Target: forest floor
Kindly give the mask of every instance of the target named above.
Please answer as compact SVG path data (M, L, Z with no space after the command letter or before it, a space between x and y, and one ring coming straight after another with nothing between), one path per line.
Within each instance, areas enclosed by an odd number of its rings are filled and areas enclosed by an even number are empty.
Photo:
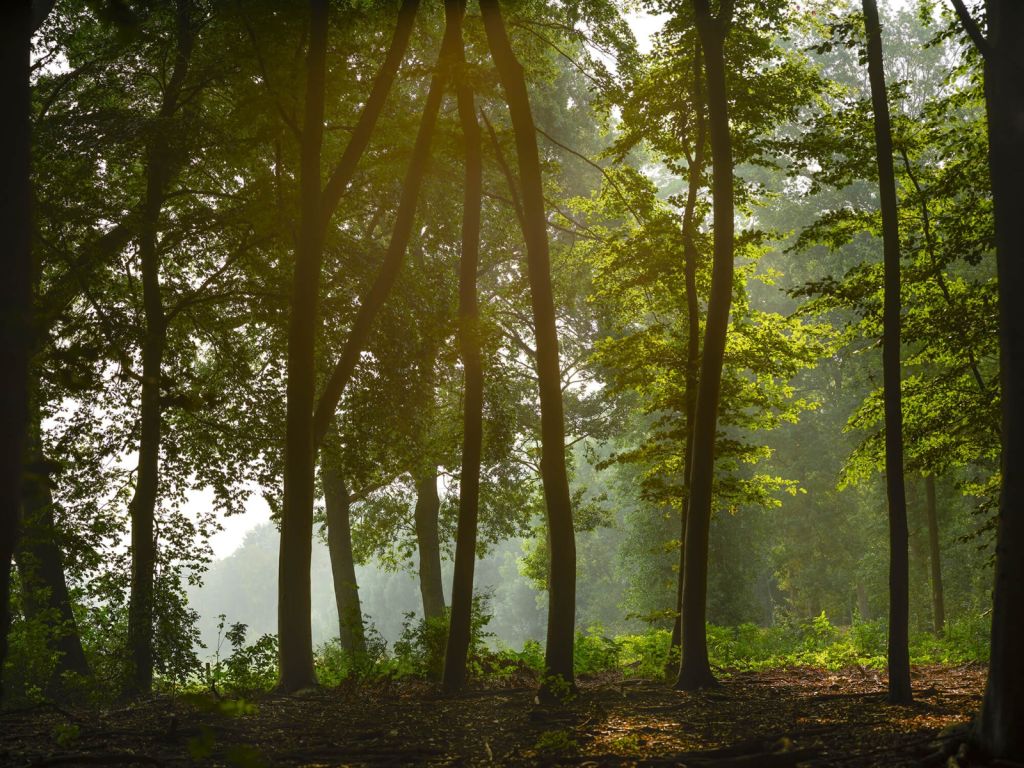
M684 694L659 683L610 675L580 681L579 696L562 708L540 708L534 703L535 683L524 675L507 680L504 687L478 688L456 697L442 697L428 683L376 681L289 697L265 696L245 702L219 701L212 696L160 697L110 708L40 707L0 712L0 764L7 766L88 765L237 766L532 765L619 766L844 766L968 765L948 756L981 701L985 674L983 665L927 666L914 668L915 704L896 707L885 702L885 677L876 670L856 668L835 672L804 667L740 673L725 677L718 689Z

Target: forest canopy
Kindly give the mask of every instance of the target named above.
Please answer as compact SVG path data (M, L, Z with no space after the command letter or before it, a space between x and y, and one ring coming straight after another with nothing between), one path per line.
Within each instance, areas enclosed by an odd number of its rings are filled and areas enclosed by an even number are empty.
M912 665L983 664L988 688L969 740L980 757L1024 759L1024 405L1024 316L1017 297L1024 281L1024 59L1024 7L1013 0L786 2L782 0L478 0L289 0L283 3L200 0L22 0L3 11L3 96L11 117L2 168L4 409L2 699L8 709L57 700L104 702L186 693L244 697L294 694L379 680L425 680L446 696L524 675L542 707L566 706L595 674L668 682L678 691L704 690L739 672L789 667L881 669L889 703L912 704ZM215 556L216 533L267 512L228 556Z

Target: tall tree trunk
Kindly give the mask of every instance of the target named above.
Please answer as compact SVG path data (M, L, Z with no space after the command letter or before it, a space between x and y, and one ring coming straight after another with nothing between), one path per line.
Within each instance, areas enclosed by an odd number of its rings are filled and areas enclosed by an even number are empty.
M129 687L135 693L148 694L152 688L153 664L154 582L157 553L155 514L158 494L162 412L160 397L162 366L167 336L167 322L160 283L161 259L158 238L159 222L172 167L167 122L178 111L181 92L187 75L193 44L190 0L176 0L176 50L172 73L162 96L157 127L146 151L146 192L139 223L138 242L143 301L142 377L140 411L140 432L135 491L130 503L132 568L128 617L128 642L132 665Z
M540 162L533 119L523 70L511 47L497 0L479 0L489 48L507 101L515 137L523 206L523 230L527 253L527 267L536 337L536 358L541 414L541 473L546 505L550 552L549 579L549 607L545 661L546 675L540 694L546 699L554 694L548 678L574 685L573 653L575 620L576 555L572 511L566 466L564 421L556 319L550 273L550 258Z
M278 610L280 691L289 692L316 685L312 650L310 569L316 451L331 419L325 419L323 431L314 426L315 378L315 340L318 313L320 273L326 229L368 143L405 52L418 6L418 0L403 0L391 45L343 154L322 192L319 184L323 133L328 9L326 0L310 0L310 40L307 52L305 108L300 156L300 199L301 221L294 276L288 346L284 494L279 561Z
M324 115L328 13L328 0L310 0L310 26L306 65L305 112L302 131L299 184L301 218L298 245L296 249L288 343L286 424L283 510L281 520L278 615L280 692L292 692L317 685L312 648L310 575L314 493L314 450L312 417L315 392L315 364L314 351L318 312L320 276L324 236L320 168Z
M998 517L991 649L988 682L976 733L982 746L991 756L1024 761L1024 656L1024 519L1024 311L1019 298L1024 292L1024 196L1019 191L1024 172L1024 47L1024 4L1016 0L987 0L989 41L980 41L986 58L985 79L1000 307L1000 357L1002 429L1002 485Z
M676 688L688 690L715 685L708 657L706 633L706 606L709 534L713 496L714 454L723 364L732 293L734 220L733 164L724 63L724 41L731 18L731 4L722 3L718 18L712 17L707 0L692 0L705 63L710 139L713 169L712 184L714 236L712 279L708 304L692 441L693 459L685 541L682 611L682 656Z
M0 700L3 696L2 669L7 656L10 619L11 568L19 526L23 454L26 438L31 297L31 193L30 170L31 141L30 120L30 44L32 33L32 3L27 0L5 3L0 14L0 100L4 105L4 149L0 154L0 229L4 234L2 257L3 278L0 282L0 354L5 370L0 390L0 566L4 570L0 575Z
M909 654L909 546L903 456L903 429L900 360L901 329L900 260L898 214L893 157L893 146L885 80L880 24L875 0L863 0L872 101L882 220L884 262L883 353L886 482L889 515L890 553L889 586L890 593L888 650L889 700L893 703L909 703L912 699Z
M697 192L704 175L706 132L703 108L702 69L698 46L694 61L694 95L693 102L696 118L696 130L694 140L694 152L688 163L687 196L683 214L685 292L688 322L684 430L686 445L683 472L683 494L680 510L680 538L675 616L670 646L669 660L666 675L674 674L681 649L683 588L686 530L690 497L690 486L693 463L693 437L699 379L700 351L700 309L696 284L696 272L699 255L696 243L696 214Z
M128 642L132 661L131 688L134 693L147 693L151 690L153 677L153 620L154 582L157 547L155 525L155 511L158 492L161 429L160 380L165 342L162 312L159 296L158 266L151 263L156 259L155 248L147 255L148 247L141 245L144 293L148 295L146 302L146 332L143 348L143 376L140 417L140 437L135 491L129 507L131 523L131 578L128 626Z
M443 618L445 613L439 532L440 497L438 493L436 467L431 470L416 477L415 482L417 497L414 513L414 520L418 549L419 560L418 571L424 617L429 620Z
M482 187L482 139L476 115L474 95L464 70L465 62L461 23L465 8L465 0L446 0L446 17L459 17L459 63L463 69L456 74L457 97L464 151L464 193L460 268L458 333L464 376L462 460L459 489L459 510L451 601L451 614L443 674L443 686L446 691L453 692L462 688L466 678L466 667L471 637L471 619L476 549L483 423L483 376L480 344L477 290L481 221Z
M339 626L339 636L341 647L350 653L361 653L366 651L364 628L352 547L349 493L340 471L321 455L321 476L324 490L328 543Z
M60 695L63 688L63 672L70 672L84 677L90 674L71 604L65 573L63 554L56 540L56 526L50 476L51 466L43 454L38 413L36 409L30 424L30 454L23 483L23 525L17 553L18 569L25 601L25 611L28 618L44 614L52 633L53 649L59 654L49 689L52 695Z

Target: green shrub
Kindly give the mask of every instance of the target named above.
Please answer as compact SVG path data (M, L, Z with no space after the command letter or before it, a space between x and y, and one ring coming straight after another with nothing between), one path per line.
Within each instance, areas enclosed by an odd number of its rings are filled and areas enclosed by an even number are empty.
M593 626L586 633L577 632L574 645L574 671L580 675L592 675L618 669L620 664L621 649L617 640L604 635L601 626Z

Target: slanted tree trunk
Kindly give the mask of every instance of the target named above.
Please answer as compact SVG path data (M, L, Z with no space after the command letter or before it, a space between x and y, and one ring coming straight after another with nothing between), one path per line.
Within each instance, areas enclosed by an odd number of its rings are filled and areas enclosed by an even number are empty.
M687 196L683 215L685 291L688 323L684 429L686 444L683 473L683 495L680 511L680 538L675 617L670 645L669 664L665 674L670 675L676 671L673 661L681 651L683 587L686 530L690 497L690 486L693 463L693 437L699 379L700 353L700 309L696 285L696 272L699 255L696 243L696 213L697 193L704 175L706 132L703 108L702 69L698 46L694 60L694 104L696 125L693 154L688 160Z
M934 476L928 473L925 477L926 503L926 509L929 543L929 554L934 631L938 635L942 635L945 620L944 596L942 579L941 558L936 497L936 489Z
M885 82L880 22L875 0L863 0L872 101L882 220L884 263L883 366L886 482L889 516L890 552L889 587L890 595L888 657L888 696L891 703L908 703L912 700L909 653L909 545L904 472L900 354L901 334L900 257L898 219L891 127Z
M459 16L459 63L464 69L456 74L456 89L464 152L464 193L460 268L458 333L464 376L462 461L459 488L459 510L451 601L451 613L443 673L443 686L446 691L453 692L462 688L466 678L466 667L471 637L471 618L476 548L482 442L483 380L479 331L479 316L477 294L477 275L479 259L482 193L482 140L475 109L474 94L464 71L465 59L460 23L466 6L464 0L447 0L445 7L449 25Z
M417 498L414 511L414 520L419 556L418 572L424 617L429 620L443 618L445 613L439 532L440 497L438 493L436 468L415 478Z
M178 111L181 93L188 71L193 44L190 0L176 0L176 52L171 76L163 93L157 119L159 123L146 150L146 190L139 223L138 244L143 300L142 378L140 412L140 434L135 491L130 503L132 572L128 616L128 640L133 670L128 684L133 692L145 694L151 690L153 677L154 582L157 553L155 514L158 494L162 412L160 398L163 359L166 347L168 319L165 312L160 282L161 260L158 234L161 214L172 166L169 130L166 124Z
M1024 661L1024 523L1024 311L1019 298L1024 292L1024 196L1019 193L1024 171L1024 23L1024 4L1016 0L986 0L989 36L986 40L959 0L953 1L966 29L985 57L985 82L1000 310L1000 365L1002 436L1002 483L997 529L994 594L989 673L982 709L976 725L976 737L981 747L992 757L1024 761Z
M414 226L419 193L430 158L432 140L455 48L455 31L446 25L437 65L431 80L412 153L404 181L390 241L382 263L372 286L361 302L341 353L318 401L313 419L313 438L315 447L321 443L329 428L344 390L368 341L376 315L384 304L401 270Z
M417 0L403 0L393 40L345 150L322 192L319 184L323 133L328 9L326 0L310 0L310 34L307 52L305 108L300 153L300 230L293 284L288 346L284 492L279 561L278 606L280 692L291 692L316 685L312 651L310 574L316 450L331 422L338 398L322 418L322 429L314 426L315 372L314 349L318 315L320 273L326 228L368 143L406 49L418 4Z
M49 692L57 697L63 690L63 672L70 672L84 677L90 674L71 604L65 573L63 554L56 540L56 525L50 474L53 467L43 454L37 411L30 426L30 454L23 483L23 523L16 556L27 618L45 614L58 656Z
M341 647L350 653L361 653L366 651L364 628L352 547L349 494L342 473L321 456L321 477L324 490L328 543L339 626L339 636Z
M0 229L4 234L0 255L4 278L0 282L0 357L3 361L4 374L0 383L0 569L0 676L7 656L10 619L11 568L19 529L23 454L26 438L31 297L31 193L30 170L31 141L30 120L30 44L32 33L32 3L27 0L4 3L0 15L0 99L4 106L4 148L0 155ZM4 694L0 677L0 699Z
M724 57L724 43L731 17L731 4L723 2L717 18L712 15L707 0L693 0L705 66L709 125L713 170L712 182L714 241L712 280L708 304L692 440L692 464L683 567L682 632L682 655L676 689L691 690L716 684L709 664L706 634L706 608L709 531L713 497L714 455L723 364L732 293L734 216L733 166Z
M527 253L527 267L536 337L536 358L541 414L541 473L546 505L550 553L548 593L549 607L545 661L546 678L541 690L542 697L550 698L554 692L546 679L574 685L573 655L575 616L576 555L571 502L565 460L565 435L556 319L550 273L550 258L540 162L533 119L523 71L511 47L497 0L479 0L488 44L508 106L515 137L523 207L523 230Z

